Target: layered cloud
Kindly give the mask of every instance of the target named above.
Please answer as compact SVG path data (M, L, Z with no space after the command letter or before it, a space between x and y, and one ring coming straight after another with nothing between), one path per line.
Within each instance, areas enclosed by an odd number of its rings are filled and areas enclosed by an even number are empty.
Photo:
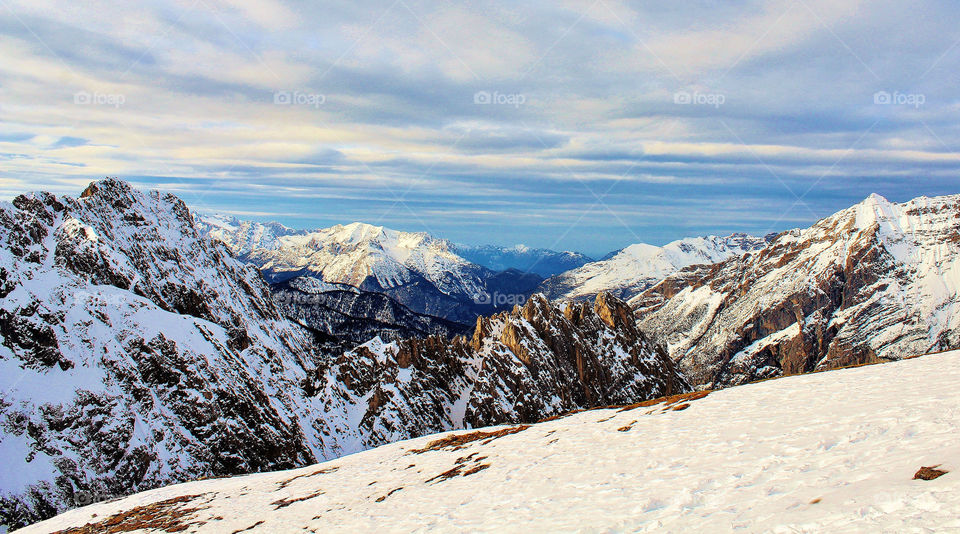
M693 234L745 231L760 233L803 225L877 191L895 200L959 191L958 94L952 79L960 61L960 44L953 23L960 7L948 2L790 0L669 4L610 1L497 3L396 0L342 3L194 0L88 4L3 0L0 13L0 195L7 197L34 188L74 194L88 180L107 175L177 191L196 209L226 211L307 227L359 220L432 233L462 241L569 248L597 254L638 241L658 243Z

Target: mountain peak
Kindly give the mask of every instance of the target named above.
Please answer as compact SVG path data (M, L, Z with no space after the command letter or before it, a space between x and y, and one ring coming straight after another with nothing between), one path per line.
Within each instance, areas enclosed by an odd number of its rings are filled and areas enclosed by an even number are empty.
M889 204L890 202L884 197L876 193L872 193L860 204Z
M128 182L114 178L108 177L104 179L95 181L90 183L80 196L81 199L90 198L95 196L108 195L113 197L130 195L133 191L132 187Z
M373 241L382 237L386 237L388 233L395 234L400 233L381 226L377 226L366 223L358 222L354 222L346 225L337 225L332 228L334 234L338 241L343 241L351 243L357 243L365 241Z
M356 221L345 225L336 225L337 227L341 227L350 231L359 231L367 233L382 233L386 230L390 230L381 225L375 225L362 222Z
M761 253L733 262L675 273L629 302L638 310L639 328L653 333L696 384L709 387L733 385L752 380L852 364L886 360L956 347L960 336L958 288L960 280L960 209L954 196L893 203L879 195L870 195L864 202L838 212L806 228L780 234Z

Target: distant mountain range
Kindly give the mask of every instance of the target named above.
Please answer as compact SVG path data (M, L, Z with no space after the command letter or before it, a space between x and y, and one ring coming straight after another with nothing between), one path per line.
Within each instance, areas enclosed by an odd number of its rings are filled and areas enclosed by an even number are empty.
M677 270L696 264L710 264L763 248L770 238L761 238L738 233L725 237L712 236L682 239L660 247L647 244L636 244L610 254L606 259L590 263L546 279L537 290L552 299L571 299L576 300L591 299L601 292L608 291L621 298L628 299L640 293Z
M605 260L594 261L582 254L524 247L474 246L457 244L422 233L408 233L362 223L355 223L310 231L292 229L277 223L257 223L221 215L205 215L197 217L200 230L210 237L224 242L242 259L258 266L269 281L277 283L296 277L311 277L329 284L342 284L389 296L415 312L469 324L478 316L509 308L538 291L551 299L591 300L604 290L624 299L633 297L675 271L691 265L713 263L763 247L768 239L736 234L726 237L712 236L679 240L661 247L645 244L636 244L610 254Z
M197 218L198 228L211 238L224 242L240 258L257 266L269 282L276 283L298 277L312 277L328 283L345 284L367 291L388 295L415 312L471 325L478 316L505 309L525 300L543 279L539 276L513 269L499 272L469 261L458 255L452 242L422 233L403 232L361 223L355 223L310 231L290 229L276 223L257 223L219 216L202 216Z
M481 245L477 246L458 244L454 244L454 251L462 257L472 262L496 271L502 271L512 269L535 274L544 277L555 275L581 266L594 260L580 253L567 251L561 252L539 248L531 248L524 245L516 245L512 247L503 247L491 245Z

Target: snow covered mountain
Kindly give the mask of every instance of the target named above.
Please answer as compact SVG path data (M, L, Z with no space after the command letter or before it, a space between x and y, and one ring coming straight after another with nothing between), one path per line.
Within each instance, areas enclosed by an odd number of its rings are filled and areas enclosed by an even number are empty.
M37 192L0 204L0 459L0 530L25 525L81 504L186 480L298 467L394 440L473 425L527 423L568 410L616 402L630 402L690 388L663 352L650 345L636 328L627 304L605 296L594 304L558 308L536 298L514 312L478 321L479 331L472 340L435 337L386 345L378 338L347 354L322 354L322 319L302 317L309 329L290 321L256 268L235 259L227 247L204 237L184 203L172 195L134 190L124 182L110 179L92 183L78 199ZM344 297L334 311L396 320L404 309L366 306L374 301ZM356 291L310 278L308 285L287 285L299 291Z
M495 296L499 294L526 298L541 279L522 284L528 290L515 295L515 288L520 272L504 282L504 273L498 273L469 261L458 255L451 242L422 233L403 232L361 223L355 223L310 231L292 230L276 223L263 224L246 222L222 217L198 217L201 230L212 238L223 241L241 258L258 266L270 282L279 282L299 276L311 276L329 283L349 284L363 290L386 294L418 313L431 315L463 323L472 323L479 315L492 313L503 306L497 306Z
M714 263L761 248L766 244L766 239L741 234L734 234L726 237L713 236L681 239L660 247L647 244L634 244L614 253L604 260L585 264L580 267L549 278L543 282L538 290L551 299L590 299L600 292L609 291L620 298L629 299L671 274L689 265Z
M915 354L960 347L960 196L919 198L898 205L874 194L861 203L817 222L810 228L781 233L766 248L713 265L692 267L671 276L631 301L638 313L640 327L664 344L692 381L703 387L719 387L783 374L792 374L860 362L896 359Z
M311 335L288 322L273 304L269 292L256 270L233 259L226 248L203 239L196 231L186 206L173 195L137 192L121 181L107 180L92 183L78 199L42 193L23 195L0 205L0 458L0 526L18 526L62 511L92 495L120 495L182 480L293 467L314 461L317 441L302 383L316 366Z
M454 249L457 254L470 261L496 271L502 271L510 269L537 274L543 277L548 277L583 266L593 260L585 255L575 252L566 251L560 252L552 250L539 248L531 248L524 245L518 245L511 247L503 247L491 245L481 245L477 246L460 244L455 244Z
M279 238L287 236L302 236L308 232L287 227L277 222L268 222L264 223L241 220L233 216L222 214L195 214L195 224L201 232L210 237L225 243L238 257L259 249L266 249L271 250L280 246Z
M193 482L81 508L24 530L24 534L63 532L129 531L135 528L206 533L475 531L479 532L897 532L946 532L960 529L960 448L955 437L960 433L960 353L953 352L885 364L786 378L640 406L593 410L542 423L436 435L398 443L302 469L253 476Z
M354 223L310 231L291 230L276 223L263 224L236 221L232 226L214 226L207 217L200 220L210 225L209 235L226 243L239 255L260 266L271 281L279 281L302 275L310 275L331 283L347 284L360 288L387 289L426 279L446 294L474 295L484 290L481 269L455 254L450 243L423 233L402 232L362 223Z

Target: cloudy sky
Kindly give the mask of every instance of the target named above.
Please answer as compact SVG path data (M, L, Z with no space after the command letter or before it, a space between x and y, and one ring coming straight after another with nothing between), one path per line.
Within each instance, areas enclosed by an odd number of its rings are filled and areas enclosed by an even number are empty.
M76 195L89 180L108 175L178 193L194 208L308 228L357 221L431 233L466 243L525 244L599 254L636 242L662 243L685 236L742 231L761 234L805 225L876 192L892 200L960 192L960 92L955 81L960 70L960 6L954 0L888 1L808 0L633 2L606 0L524 2L201 0L103 2L0 0L0 197L38 189Z

